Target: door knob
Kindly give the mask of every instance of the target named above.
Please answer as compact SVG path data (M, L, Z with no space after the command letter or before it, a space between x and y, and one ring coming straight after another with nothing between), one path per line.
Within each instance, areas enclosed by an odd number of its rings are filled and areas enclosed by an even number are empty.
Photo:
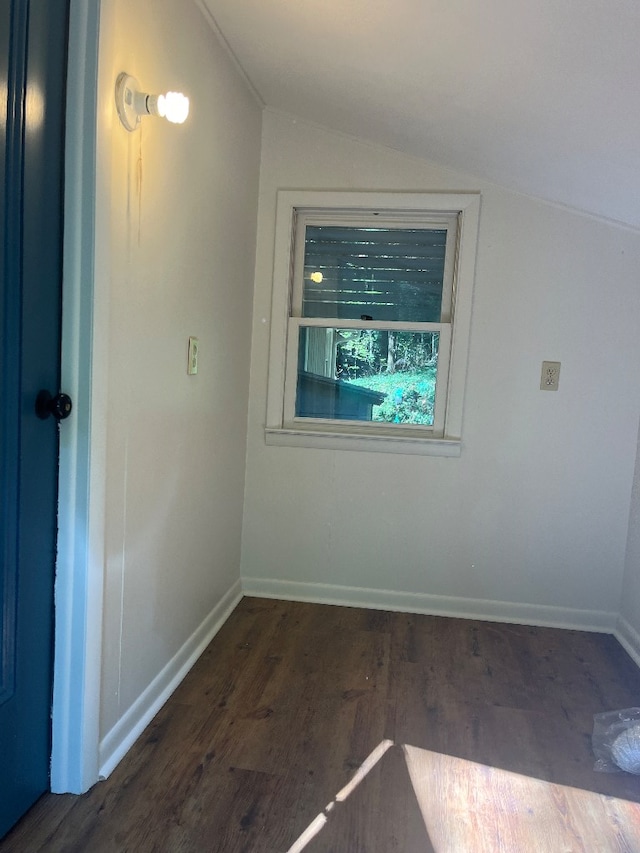
M59 393L53 396L46 390L41 390L37 396L35 406L36 415L41 419L46 419L51 415L58 421L65 419L70 415L72 408L72 403L71 399L67 394Z

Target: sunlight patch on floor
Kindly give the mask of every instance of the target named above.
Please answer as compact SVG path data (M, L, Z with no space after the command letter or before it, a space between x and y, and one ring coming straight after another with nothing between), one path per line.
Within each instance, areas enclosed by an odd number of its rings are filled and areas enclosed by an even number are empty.
M402 748L411 781L431 844L436 853L494 853L498 851L525 853L593 853L619 853L623 851L640 851L640 804L542 780L405 744ZM286 853L300 853L326 825L336 804L344 802L394 744L391 740L383 740L364 761L351 780L313 821Z
M318 815L286 853L300 853L315 836L319 833L326 823L330 814L336 803L344 802L353 791L363 780L394 743L390 740L383 740L369 755L358 769L349 783L337 793L333 801L326 806L323 812Z
M565 851L586 852L640 851L640 805L587 791L544 781L447 755L405 745L403 749L410 777L431 842L437 853L489 853L495 851L518 851L522 853L546 851Z

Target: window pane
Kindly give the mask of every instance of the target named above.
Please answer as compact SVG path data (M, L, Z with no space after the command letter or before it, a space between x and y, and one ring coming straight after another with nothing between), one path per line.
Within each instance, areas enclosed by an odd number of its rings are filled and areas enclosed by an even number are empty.
M295 417L382 422L402 424L433 425L439 332L410 332L314 327L302 327L299 332L298 370Z
M342 227L334 226L306 226L302 316L348 319L369 319L381 321L440 322L447 233L447 229Z

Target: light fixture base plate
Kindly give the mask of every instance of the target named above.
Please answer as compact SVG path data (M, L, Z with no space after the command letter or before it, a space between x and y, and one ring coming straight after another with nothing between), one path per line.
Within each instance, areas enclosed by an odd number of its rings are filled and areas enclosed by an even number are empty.
M135 78L125 72L121 72L116 80L115 95L116 107L119 118L122 124L128 131L135 131L140 123L140 115L137 109L136 100L136 96L140 91L139 83Z

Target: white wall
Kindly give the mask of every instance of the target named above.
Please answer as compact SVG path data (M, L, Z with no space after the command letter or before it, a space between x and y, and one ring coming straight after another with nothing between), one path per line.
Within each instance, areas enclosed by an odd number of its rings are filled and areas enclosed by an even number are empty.
M241 531L245 461L250 338L260 146L261 111L192 0L113 0L102 43L99 149L108 151L110 220L104 254L110 260L106 464L106 567L100 738L110 744L102 760L110 761L130 732L120 723L175 656L226 600L239 592ZM175 126L147 117L138 131L129 134L117 121L112 92L117 74L123 69L137 77L145 91L182 90L191 97L191 114L185 126ZM186 376L188 336L200 338L199 375Z
M269 110L263 117L263 131L242 562L245 589L253 592L405 606L437 612L455 612L612 628L619 608L638 427L640 346L639 235L442 169L434 165L340 135ZM265 446L264 434L276 189L482 190L481 221L461 459L451 459ZM539 391L540 366L543 359L562 361L559 393Z

